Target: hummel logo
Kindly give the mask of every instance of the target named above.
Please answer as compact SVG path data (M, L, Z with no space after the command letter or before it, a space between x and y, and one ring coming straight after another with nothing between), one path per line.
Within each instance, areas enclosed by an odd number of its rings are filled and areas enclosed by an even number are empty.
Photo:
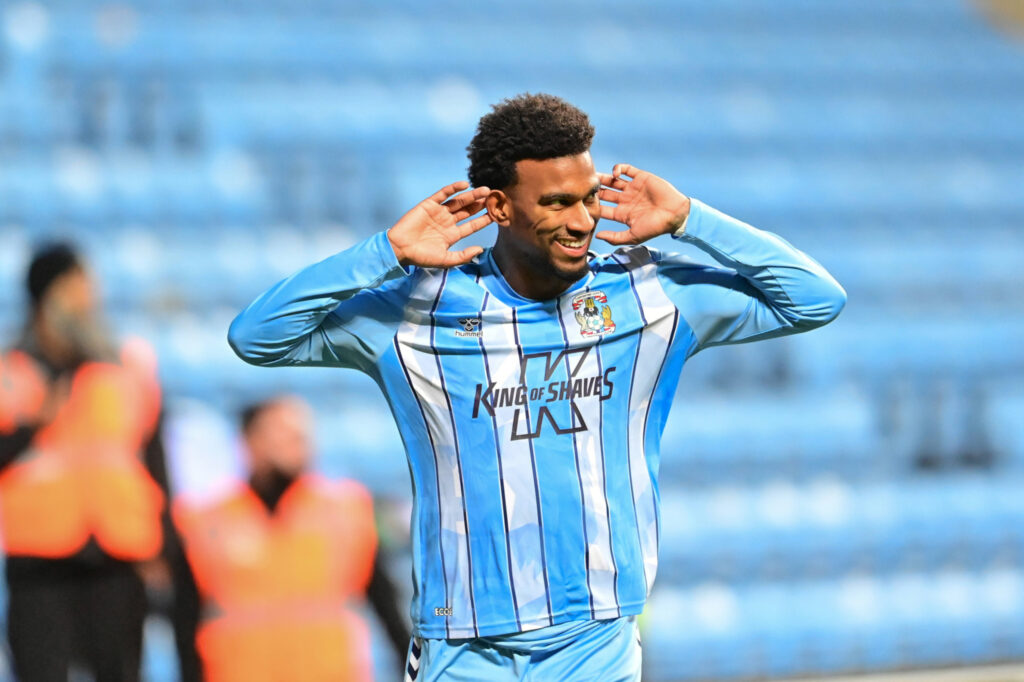
M459 337L482 337L482 332L479 328L481 321L479 318L474 317L472 318L459 318L458 322L464 328L461 330L456 330L455 335Z

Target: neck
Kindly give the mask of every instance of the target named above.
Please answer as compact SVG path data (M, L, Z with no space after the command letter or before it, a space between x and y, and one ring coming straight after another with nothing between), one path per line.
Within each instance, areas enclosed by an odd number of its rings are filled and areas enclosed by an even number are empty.
M525 298L538 301L551 300L567 290L573 283L543 270L532 263L527 257L514 253L504 241L500 233L492 251L492 257L505 280L516 293Z
M299 475L283 472L275 468L268 468L252 474L249 480L250 486L270 512L274 512L281 499L287 490L297 479Z

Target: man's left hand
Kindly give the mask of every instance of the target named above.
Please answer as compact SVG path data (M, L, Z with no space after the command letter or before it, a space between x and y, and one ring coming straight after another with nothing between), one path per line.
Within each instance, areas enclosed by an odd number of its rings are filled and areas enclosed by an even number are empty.
M611 231L605 230L595 233L596 237L615 245L639 244L655 237L674 232L683 224L690 211L690 199L677 190L671 183L649 172L637 169L627 164L616 164L611 175L602 173L598 174L602 186L598 198L611 204L601 206L601 217L625 224L629 228L624 231Z

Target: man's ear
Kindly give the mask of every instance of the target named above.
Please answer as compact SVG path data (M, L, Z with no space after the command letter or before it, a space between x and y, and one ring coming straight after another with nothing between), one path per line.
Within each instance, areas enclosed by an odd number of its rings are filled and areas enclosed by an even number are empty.
M502 227L507 227L510 223L512 212L512 207L511 202L507 194L501 190L491 190L485 200L485 207L488 214L495 223Z

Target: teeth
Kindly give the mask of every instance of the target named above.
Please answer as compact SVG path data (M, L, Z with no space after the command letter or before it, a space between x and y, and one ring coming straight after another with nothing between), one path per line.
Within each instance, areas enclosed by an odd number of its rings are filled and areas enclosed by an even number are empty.
M578 248L583 246L585 242L581 240L582 241L572 241L560 239L559 238L558 242L570 248Z

